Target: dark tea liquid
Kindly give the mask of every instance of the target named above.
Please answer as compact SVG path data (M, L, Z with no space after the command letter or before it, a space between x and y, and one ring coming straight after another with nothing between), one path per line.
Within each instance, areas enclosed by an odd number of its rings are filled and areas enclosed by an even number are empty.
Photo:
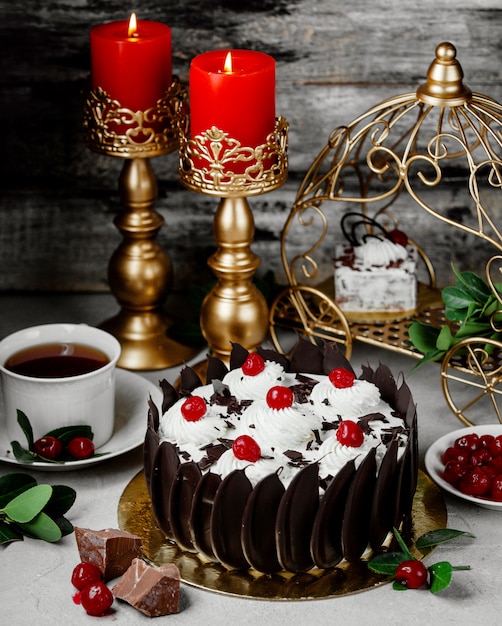
M105 353L93 347L75 343L50 343L30 347L22 350L9 357L4 366L8 370L24 376L42 378L58 378L76 376L94 371L102 367L110 361Z

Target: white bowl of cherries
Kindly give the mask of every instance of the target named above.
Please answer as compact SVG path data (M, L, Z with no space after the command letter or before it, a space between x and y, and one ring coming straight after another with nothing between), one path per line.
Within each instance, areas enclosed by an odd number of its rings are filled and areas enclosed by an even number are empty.
M444 490L458 497L484 508L502 511L502 424L497 424L467 427L451 432L438 439L427 451L425 457L425 466L432 479Z

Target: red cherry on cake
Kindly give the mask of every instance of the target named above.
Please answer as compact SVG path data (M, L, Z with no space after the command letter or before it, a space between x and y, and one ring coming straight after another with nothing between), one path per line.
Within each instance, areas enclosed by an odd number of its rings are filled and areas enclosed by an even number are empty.
M408 237L404 231L397 229L393 229L387 233L387 238L390 239L393 243L398 244L404 247L406 247L408 243Z
M294 395L293 391L289 388L284 386L274 386L267 392L266 399L267 404L270 408L275 409L281 409L288 408L292 406L294 401Z
M344 368L334 368L329 374L329 379L332 384L337 388L341 389L350 387L354 385L355 376L352 372Z
M350 447L360 447L364 440L364 434L362 429L356 422L349 420L342 420L336 433L337 440L343 445Z
M184 402L181 407L181 412L185 420L191 422L195 422L200 420L205 414L207 409L205 400L200 396L189 396Z
M255 353L249 353L245 361L242 366L242 370L245 375L251 376L255 376L262 372L265 368L265 362L263 358L259 354Z
M249 435L242 435L233 440L232 450L236 458L251 462L257 462L261 457L261 451L259 446L255 440Z
M425 566L421 561L414 559L410 559L404 561L399 564L396 570L395 577L396 581L409 589L419 589L427 580L427 570Z

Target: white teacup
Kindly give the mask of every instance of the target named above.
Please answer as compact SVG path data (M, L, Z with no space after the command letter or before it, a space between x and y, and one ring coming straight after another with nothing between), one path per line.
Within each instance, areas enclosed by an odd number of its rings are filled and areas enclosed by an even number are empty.
M24 446L26 441L17 419L17 410L24 412L31 424L35 441L57 427L87 425L91 427L94 435L93 443L97 449L109 440L113 433L115 408L115 372L121 349L118 341L110 333L84 324L46 324L17 331L0 341L0 368L6 426L9 441L17 440ZM31 348L56 343L71 346L80 345L96 349L105 355L106 361L97 369L76 375L65 374L57 377L44 377L48 374L27 375L10 371L5 365L13 355Z

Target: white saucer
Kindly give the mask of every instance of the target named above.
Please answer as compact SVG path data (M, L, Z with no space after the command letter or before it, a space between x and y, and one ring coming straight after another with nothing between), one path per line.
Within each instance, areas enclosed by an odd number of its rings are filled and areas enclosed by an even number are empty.
M132 450L143 443L147 424L148 401L149 395L159 407L162 401L162 393L159 387L139 375L123 369L117 369L116 378L115 423L114 431L109 441L96 450L96 456L84 460L80 460L63 463L51 463L38 461L31 463L22 463L17 461L11 449L3 421L3 401L0 393L0 461L23 467L46 471L66 471L79 469L103 462ZM19 441L22 445L27 442Z
M456 439L464 435L472 433L477 433L478 435L489 434L497 436L502 434L502 424L493 424L491 425L482 425L462 428L444 435L433 443L426 452L424 461L427 471L434 482L440 487L446 491L466 501L471 502L483 508L493 510L502 511L502 502L497 502L465 494L443 479L444 466L441 460L441 457L445 450L452 445Z

